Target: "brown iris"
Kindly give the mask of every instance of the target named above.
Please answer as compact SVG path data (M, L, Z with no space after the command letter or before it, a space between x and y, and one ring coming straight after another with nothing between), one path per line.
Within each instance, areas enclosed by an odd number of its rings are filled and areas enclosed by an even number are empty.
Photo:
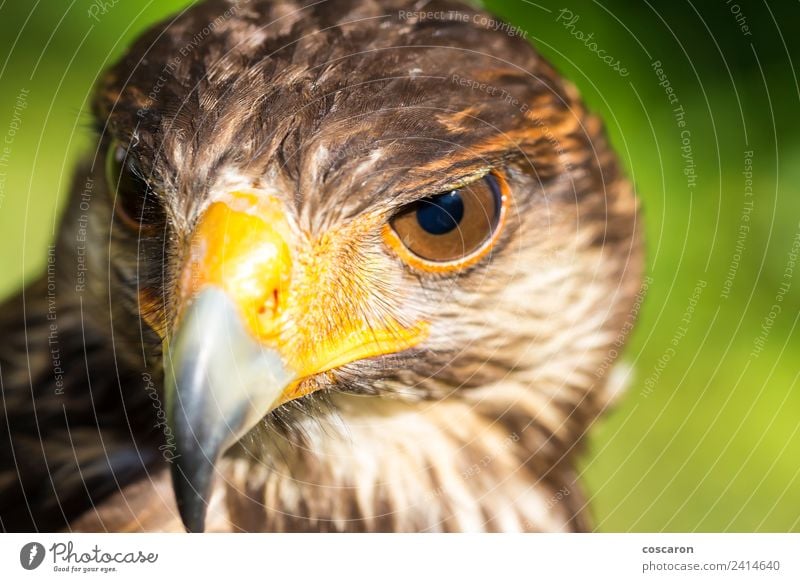
M437 270L442 267L459 266L487 249L501 222L505 197L502 181L498 175L489 174L479 180L460 188L429 197L410 204L393 217L389 223L388 242L402 257L415 266Z
M150 232L159 230L164 224L164 212L160 202L147 180L143 176L128 148L114 142L109 149L106 162L106 175L115 213L126 226L135 230Z

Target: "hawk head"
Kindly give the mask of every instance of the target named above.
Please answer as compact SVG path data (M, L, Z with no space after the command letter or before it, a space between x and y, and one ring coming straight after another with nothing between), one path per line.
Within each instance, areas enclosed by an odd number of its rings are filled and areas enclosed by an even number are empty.
M284 512L316 512L313 494L289 496L286 480L351 489L357 507L370 494L372 518L404 511L391 491L405 489L408 515L431 510L421 493L444 487L453 515L471 503L449 490L458 479L488 520L495 482L520 481L495 507L524 503L524 485L554 489L569 469L572 449L606 402L604 363L614 359L641 272L635 197L619 170L597 118L587 113L575 92L522 37L497 28L490 16L461 3L365 0L208 0L157 26L140 38L101 83L94 109L102 137L92 174L103 193L93 207L97 240L109 241L89 249L90 261L110 264L108 280L94 292L111 298L119 358L163 370L174 486L182 519L189 530L202 530L216 472L229 467L223 481L242 496L227 503L246 522L248 509L273 501ZM493 465L479 477L465 476L471 462L490 455ZM522 527L507 516L497 527ZM526 520L537 512L517 509Z

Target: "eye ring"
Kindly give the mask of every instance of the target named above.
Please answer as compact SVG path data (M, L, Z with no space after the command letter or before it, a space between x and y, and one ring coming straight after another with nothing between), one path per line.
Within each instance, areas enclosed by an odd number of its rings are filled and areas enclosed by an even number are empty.
M115 217L126 227L141 234L153 234L162 229L165 223L165 213L157 196L147 180L143 177L133 159L129 148L114 140L110 145L107 153L105 165L106 180Z
M498 171L493 171L482 178L460 189L433 196L409 205L393 216L383 227L382 236L385 243L393 253L410 266L418 270L437 273L449 273L467 268L477 263L489 253L499 238L505 224L511 196L509 185L503 174ZM487 220L488 213L483 215L482 222L474 217L476 205L467 198L456 202L452 197L455 192L469 195L470 190L486 186L496 189L494 215ZM434 257L440 251L437 246L437 236L443 236L443 246L450 247L442 253L442 260ZM472 232L465 235L461 232L462 218L471 222ZM453 236L460 237L462 252L455 254ZM419 243L420 239L425 242L421 251ZM478 206L476 211L485 210L485 206ZM481 236L482 229L486 229L485 236ZM470 213L474 215L470 218L463 213ZM433 206L435 211L426 211ZM449 241L444 239L451 236Z

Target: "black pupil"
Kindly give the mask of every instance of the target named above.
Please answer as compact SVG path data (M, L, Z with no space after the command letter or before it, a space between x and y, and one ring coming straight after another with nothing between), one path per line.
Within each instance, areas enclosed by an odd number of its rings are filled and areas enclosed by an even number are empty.
M418 222L421 228L432 235L442 235L450 232L457 228L464 215L464 202L458 189L447 193L437 195L423 201L417 210L416 214Z

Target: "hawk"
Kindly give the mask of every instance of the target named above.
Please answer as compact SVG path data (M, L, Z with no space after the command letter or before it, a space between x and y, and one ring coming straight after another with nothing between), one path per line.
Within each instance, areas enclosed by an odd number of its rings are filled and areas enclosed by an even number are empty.
M101 78L93 104L97 146L79 169L45 273L0 308L3 427L0 448L0 527L7 531L575 531L591 527L575 464L585 434L615 392L609 369L625 338L643 270L636 201L598 118L587 111L575 89L519 34L481 10L458 2L394 0L207 0L152 28Z

